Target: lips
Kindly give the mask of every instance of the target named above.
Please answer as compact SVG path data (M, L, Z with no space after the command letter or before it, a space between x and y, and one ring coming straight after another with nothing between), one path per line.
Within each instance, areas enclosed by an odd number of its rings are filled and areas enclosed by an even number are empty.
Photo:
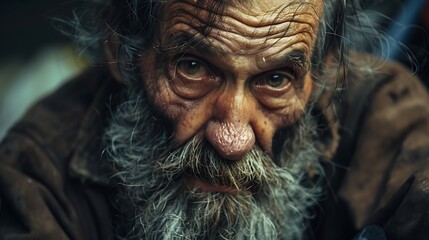
M237 188L224 186L213 184L201 180L199 179L193 178L189 180L189 184L196 186L202 190L206 192L221 192L231 194L237 194L239 190Z
M253 195L258 193L261 189L261 184L256 181L253 181L245 183L241 183L237 182L238 185L228 184L222 185L224 184L215 183L210 180L206 178L200 177L195 176L197 175L186 175L185 180L185 184L191 189L196 188L204 192L219 193L225 193L233 195L238 195L236 194L245 195Z

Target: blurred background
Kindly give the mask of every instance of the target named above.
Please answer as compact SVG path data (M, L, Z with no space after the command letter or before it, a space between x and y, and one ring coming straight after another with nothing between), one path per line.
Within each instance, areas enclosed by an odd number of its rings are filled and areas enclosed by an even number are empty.
M36 100L53 91L66 81L79 73L90 64L89 58L73 45L70 40L53 27L54 18L70 18L73 10L81 5L82 1L60 0L8 0L2 0L0 4L0 140L7 130L26 110ZM373 18L387 29L392 37L405 45L410 51L418 64L418 69L410 63L409 55L401 53L401 47L389 49L389 58L395 59L407 65L417 73L427 86L429 81L428 37L427 32L429 28L429 0L365 0L364 4L370 9L379 11L389 18L395 20L394 24L382 17Z
M69 39L54 28L54 18L69 18L72 14L72 10L79 6L80 2L67 0L2 0L0 4L0 140L7 130L15 121L21 117L33 102L57 88L65 81L76 75L86 67L88 63L87 57L79 52Z

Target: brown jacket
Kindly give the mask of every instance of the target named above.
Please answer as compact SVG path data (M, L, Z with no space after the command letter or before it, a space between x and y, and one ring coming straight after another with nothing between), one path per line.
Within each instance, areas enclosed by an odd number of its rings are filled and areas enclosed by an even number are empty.
M0 239L113 239L112 217L114 213L110 206L108 193L114 190L109 180L111 168L102 158L101 136L111 113L112 101L121 88L103 68L94 68L86 72L37 104L10 131L0 145ZM387 64L382 72L351 81L342 107L340 125L332 124L332 145L336 147L332 159L336 171L327 171L327 193L316 210L317 216L312 223L308 239L351 239L358 229L369 224L377 224L384 227L389 239L426 239L429 234L429 171L427 167L429 152L429 98L423 86L410 74L399 66ZM336 141L337 129L342 137Z

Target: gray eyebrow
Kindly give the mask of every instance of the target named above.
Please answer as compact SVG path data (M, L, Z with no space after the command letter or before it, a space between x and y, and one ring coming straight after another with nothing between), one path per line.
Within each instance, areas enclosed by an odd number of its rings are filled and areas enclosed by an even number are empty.
M304 73L308 71L309 67L309 58L306 51L302 50L295 49L282 55L282 56L271 59L265 60L266 59L259 60L260 64L262 64L262 66L266 66L268 68L281 68L286 66L292 69L297 70L300 72Z
M175 33L170 36L167 43L166 48L162 49L162 51L175 53L176 52L184 52L190 49L194 49L201 52L204 52L204 54L213 55L219 55L219 53L207 40L207 39L198 34L192 34L184 31L180 31Z
M281 58L281 62L282 60L283 64L292 65L301 69L302 70L306 70L308 69L309 61L310 63L309 58L305 51L301 50L294 50L294 51L287 53Z

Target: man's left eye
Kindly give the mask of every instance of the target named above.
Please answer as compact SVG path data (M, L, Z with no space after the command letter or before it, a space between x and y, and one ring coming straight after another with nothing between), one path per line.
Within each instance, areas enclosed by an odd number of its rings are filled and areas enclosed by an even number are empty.
M282 73L268 73L270 74L265 74L262 76L257 80L256 81L256 85L259 86L265 87L266 86L273 88L282 88L286 86L290 83L290 76L287 75Z

